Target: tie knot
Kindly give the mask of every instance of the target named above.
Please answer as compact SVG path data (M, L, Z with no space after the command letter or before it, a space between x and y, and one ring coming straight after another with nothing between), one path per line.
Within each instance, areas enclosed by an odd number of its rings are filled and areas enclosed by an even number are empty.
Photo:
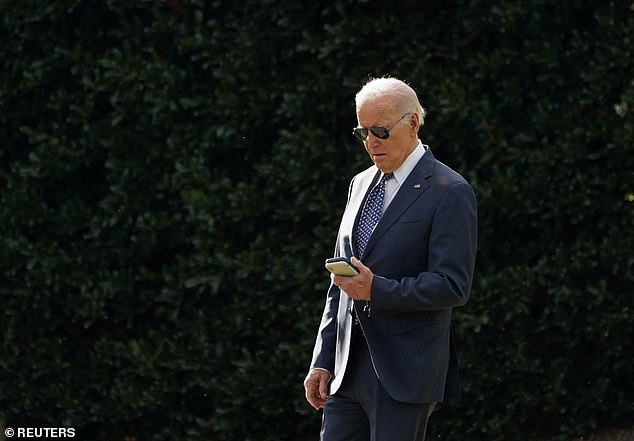
M388 174L384 174L382 178L382 182L384 183L390 179L394 176L393 173L386 173Z

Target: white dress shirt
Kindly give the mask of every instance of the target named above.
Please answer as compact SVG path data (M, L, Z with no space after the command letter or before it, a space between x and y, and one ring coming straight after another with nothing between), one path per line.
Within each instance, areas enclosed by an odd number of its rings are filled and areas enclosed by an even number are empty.
M386 181L385 193L383 207L383 214L396 194L415 166L423 156L427 150L428 146L421 143L420 138L417 145L412 152L404 161L398 169L393 172L394 176L393 178Z

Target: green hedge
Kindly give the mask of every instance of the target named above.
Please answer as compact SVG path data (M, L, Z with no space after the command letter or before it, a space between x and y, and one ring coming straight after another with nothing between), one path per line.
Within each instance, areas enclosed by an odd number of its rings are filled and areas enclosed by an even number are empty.
M439 157L472 181L479 200L480 246L472 300L456 314L465 400L442 406L431 422L429 439L497 441L551 435L570 440L596 427L627 425L634 393L631 371L634 225L633 59L634 17L630 3L623 1L550 2L545 0L426 2L341 1L337 2L248 1L239 3L174 0L163 2L0 2L3 68L0 72L0 302L0 415L8 426L74 426L81 440L316 440L320 419L304 401L301 383L308 363L328 280L321 263L330 256L350 177L369 163L349 132L355 122L353 96L368 76L394 75L411 83L430 112L420 135Z

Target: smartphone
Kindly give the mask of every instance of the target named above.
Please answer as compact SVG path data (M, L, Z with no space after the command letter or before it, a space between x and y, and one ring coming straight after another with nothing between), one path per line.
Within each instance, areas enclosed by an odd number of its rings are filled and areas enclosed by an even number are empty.
M325 268L332 273L336 275L349 276L354 276L359 274L359 272L355 266L345 257L338 257L334 258L330 258L325 261Z

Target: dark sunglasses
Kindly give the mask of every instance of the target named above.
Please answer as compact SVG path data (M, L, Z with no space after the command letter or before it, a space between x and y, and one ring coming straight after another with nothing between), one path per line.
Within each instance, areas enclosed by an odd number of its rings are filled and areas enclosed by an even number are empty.
M398 123L402 121L404 117L411 114L411 112L407 112L395 123L392 126L388 128L380 126L368 127L370 128L362 127L358 127L353 129L353 133L361 142L365 142L368 136L368 133L371 132L375 136L380 139L389 139L389 131L395 127Z

